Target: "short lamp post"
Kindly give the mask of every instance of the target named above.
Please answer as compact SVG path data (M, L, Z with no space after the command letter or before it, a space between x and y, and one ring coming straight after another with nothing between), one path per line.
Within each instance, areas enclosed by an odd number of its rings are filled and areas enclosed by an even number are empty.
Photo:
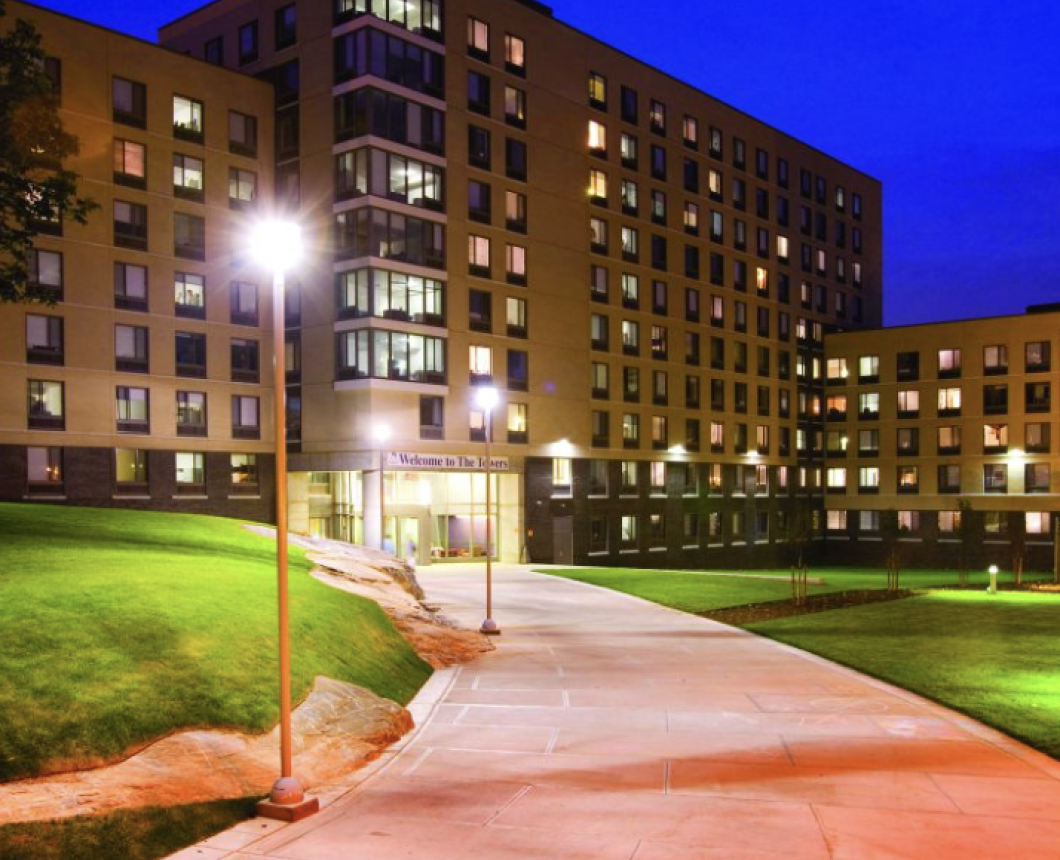
M475 402L484 413L486 475L486 509L485 532L486 572L486 608L485 617L479 631L487 635L499 635L501 631L492 615L492 465L490 448L492 431L492 413L498 402L498 393L496 388L489 386L478 389Z
M254 230L251 247L255 259L262 267L271 270L273 276L274 390L276 541L279 611L280 729L281 775L273 785L269 799L258 802L258 815L290 821L298 820L314 813L320 808L318 798L306 798L302 785L293 775L291 714L287 523L286 392L284 303L285 273L297 264L302 254L301 228L297 224L283 221L264 221Z
M997 578L998 580L999 569L997 565L990 565L988 569L989 581L988 592L991 594L997 594Z
M379 546L380 550L385 550L386 528L385 489L386 444L390 438L390 427L386 424L378 424L373 427L373 436L378 448L379 464L379 507L380 529ZM396 536L395 536L394 554L397 555Z

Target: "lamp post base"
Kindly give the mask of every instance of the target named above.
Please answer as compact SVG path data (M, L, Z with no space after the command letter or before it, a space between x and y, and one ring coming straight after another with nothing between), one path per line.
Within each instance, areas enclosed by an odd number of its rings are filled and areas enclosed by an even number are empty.
M306 797L300 783L294 777L284 777L277 780L274 784L269 798L259 801L256 805L257 816L290 822L299 821L319 811L319 799L315 797Z
M496 622L491 618L486 618L482 623L480 629L480 633L487 635L500 635L501 631Z

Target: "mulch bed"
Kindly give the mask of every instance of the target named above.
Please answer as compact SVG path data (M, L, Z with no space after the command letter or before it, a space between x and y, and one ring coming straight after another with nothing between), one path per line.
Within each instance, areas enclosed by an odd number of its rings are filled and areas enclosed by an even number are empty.
M796 607L790 600L774 601L735 607L729 607L702 613L701 616L734 626L742 626L771 620L906 598L916 593L912 590L903 589L896 591L874 590L855 590L808 596L802 605Z

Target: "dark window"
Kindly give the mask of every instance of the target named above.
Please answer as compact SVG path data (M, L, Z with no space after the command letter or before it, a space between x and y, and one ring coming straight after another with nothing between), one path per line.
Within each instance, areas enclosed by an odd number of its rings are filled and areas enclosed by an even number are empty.
M130 248L140 250L147 250L147 210L146 206L125 201L115 200L113 206L113 216L114 244L120 247Z
M491 170L491 136L489 131L469 124L468 129L468 160L470 165L486 170Z
M206 376L206 335L198 333L177 332L175 336L175 355L177 376L202 378Z
M510 391L528 391L529 385L529 353L521 350L508 350L507 357L507 386Z
M444 438L444 397L429 395L420 395L420 439L439 440Z
M205 42L203 55L206 62L220 66L224 66L224 44L222 35Z
M174 214L174 254L178 257L202 261L206 259L205 230L205 218L178 212Z
M468 216L471 220L489 224L491 220L492 200L491 186L487 183L474 180L470 180L468 184Z
M117 77L112 80L112 93L113 121L141 128L146 128L146 88L144 84Z
M469 306L469 326L471 330L488 333L492 331L492 307L491 294L484 291L471 289L468 294Z
M231 377L233 382L246 382L257 383L259 379L259 345L257 341L238 338L232 338L231 343Z
M638 96L636 91L626 86L621 86L621 103L620 107L622 120L634 124L638 123Z
M297 37L296 3L291 3L276 10L275 15L275 47L277 51L295 44Z
M244 65L256 61L259 53L258 40L258 21L253 21L241 26L238 31L239 51L239 64Z
M525 142L507 137L506 142L506 175L510 178L525 181L527 177L527 146Z
M486 116L490 116L490 80L488 76L474 71L468 71L467 97L469 110Z
M274 80L277 106L284 106L295 102L299 99L300 85L300 68L298 60L291 60L277 67L274 71Z

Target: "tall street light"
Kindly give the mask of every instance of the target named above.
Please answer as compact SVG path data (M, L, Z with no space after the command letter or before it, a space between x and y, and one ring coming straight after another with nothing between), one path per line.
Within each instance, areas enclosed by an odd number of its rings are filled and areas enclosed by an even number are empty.
M390 427L386 424L378 424L373 427L372 433L378 447L379 463L379 506L380 528L379 549L385 550L386 525L385 502L385 446L390 437ZM396 532L395 537L394 555L397 555Z
M499 635L501 631L492 616L492 494L491 481L492 475L490 446L492 431L492 413L498 402L498 390L491 386L478 389L476 396L477 404L484 414L486 474L486 532L485 536L486 552L486 616L479 631L488 635Z
M279 610L280 715L281 776L273 785L269 799L258 803L258 812L261 816L291 821L306 817L319 809L318 798L306 798L302 785L293 775L291 715L287 521L287 480L285 386L285 319L284 296L286 272L297 264L302 254L301 227L291 222L274 220L261 222L253 231L251 249L257 263L273 272L274 392L276 543Z

